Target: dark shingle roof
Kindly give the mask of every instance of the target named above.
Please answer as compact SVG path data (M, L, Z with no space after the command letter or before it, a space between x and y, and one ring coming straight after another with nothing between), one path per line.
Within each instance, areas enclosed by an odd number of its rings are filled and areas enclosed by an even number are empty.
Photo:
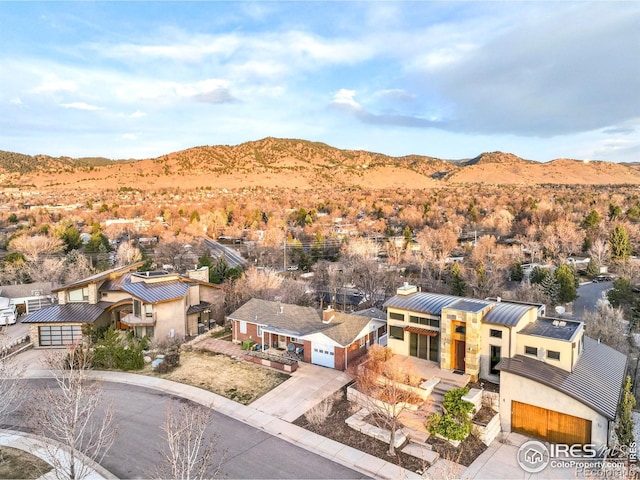
M560 368L526 356L518 355L512 358L503 358L497 366L499 370L524 377L548 386L575 399L611 420L615 418L617 408L621 393L626 367L627 357L621 353L588 337L584 337L584 350L571 373Z
M311 307L306 307L263 300L254 298L250 300L227 317L230 319L244 321L261 325L268 327L272 331L289 334L293 336L300 336L319 331L329 327L323 323L318 311Z
M483 322L499 325L502 325L512 327L518 324L521 318L527 314L527 312L533 309L536 310L536 306L509 303L503 302L498 302L492 310L487 313L483 320Z
M408 310L422 313L426 313L434 315L440 315L442 308L446 307L455 302L461 299L461 297L432 293L422 292L419 292L407 295L396 295L385 302L383 306Z
M114 304L110 302L98 302L97 304L79 303L72 303L61 305L54 305L37 311L29 315L22 320L22 323L91 323L98 319L107 308Z

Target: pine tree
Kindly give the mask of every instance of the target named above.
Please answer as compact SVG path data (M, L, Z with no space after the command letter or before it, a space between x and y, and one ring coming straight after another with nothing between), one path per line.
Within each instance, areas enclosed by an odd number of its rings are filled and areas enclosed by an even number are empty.
M611 233L609 238L609 242L611 253L611 259L615 261L620 261L622 262L628 260L631 255L632 251L630 239L625 227L621 225L617 225Z
M464 296L466 291L466 283L462 277L460 267L458 263L454 262L452 266L450 271L451 279L451 290L453 295Z
M589 261L586 271L586 272L589 277L593 277L598 276L600 272L598 263L594 260L596 259L591 258Z
M572 268L565 264L556 269L554 273L555 280L558 286L558 294L557 299L559 303L566 303L571 302L577 298L576 276Z
M615 430L620 445L630 446L635 441L633 432L634 428L634 423L632 413L636 402L632 390L631 376L627 376L624 384L622 398L618 410L618 424Z
M540 284L545 294L549 299L550 303L554 304L554 305L558 303L559 293L560 288L554 274L547 274L542 280Z

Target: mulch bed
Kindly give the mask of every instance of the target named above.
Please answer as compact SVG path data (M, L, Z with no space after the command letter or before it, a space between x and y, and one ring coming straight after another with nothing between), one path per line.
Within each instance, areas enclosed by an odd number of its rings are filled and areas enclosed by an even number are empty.
M426 466L424 461L396 450L396 456L388 456L388 444L356 431L346 424L345 420L355 413L352 405L346 398L346 388L343 389L333 397L334 401L332 409L325 422L317 426L309 424L304 415L295 420L294 424L318 434L354 448L402 467L415 472L424 470Z
M304 415L295 420L294 424L320 435L331 439L415 472L422 472L429 466L422 460L398 451L394 457L388 455L388 444L356 431L351 428L345 423L346 419L355 413L354 407L346 398L346 387L333 396L333 408L324 422L317 426L309 424ZM441 457L468 467L486 448L485 444L472 435L467 438L457 449L447 442L431 436L427 441Z

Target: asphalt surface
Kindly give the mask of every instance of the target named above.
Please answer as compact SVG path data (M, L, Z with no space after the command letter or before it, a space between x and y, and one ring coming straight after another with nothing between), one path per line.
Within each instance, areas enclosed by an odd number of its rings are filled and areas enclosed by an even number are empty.
M600 283L590 283L582 285L578 288L578 299L573 302L573 317L577 320L582 320L582 317L585 311L595 311L596 307L597 301L602 298L602 294L613 286L612 282L604 282Z
M292 479L304 479L325 478L338 479L367 478L359 473L227 416L214 412L212 422L208 430L209 435L217 435L216 462L221 467L220 474L221 478ZM166 410L171 401L180 402L189 401L154 390L136 386L104 382L103 387L104 402L112 402L116 411L115 422L118 426L116 441L100 464L119 478L152 478L162 458L161 454L164 444L161 426L165 420ZM13 414L8 427L14 429L25 430L24 411ZM46 385L54 385L51 379L29 380L31 386L36 388Z

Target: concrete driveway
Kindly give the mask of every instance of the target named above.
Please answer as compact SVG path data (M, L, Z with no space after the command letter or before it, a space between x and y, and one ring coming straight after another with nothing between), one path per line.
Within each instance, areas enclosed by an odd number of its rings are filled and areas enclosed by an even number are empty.
M351 377L344 372L319 366L300 362L297 371L292 374L290 378L252 403L251 407L273 416L289 422L292 422L311 408L351 381Z

